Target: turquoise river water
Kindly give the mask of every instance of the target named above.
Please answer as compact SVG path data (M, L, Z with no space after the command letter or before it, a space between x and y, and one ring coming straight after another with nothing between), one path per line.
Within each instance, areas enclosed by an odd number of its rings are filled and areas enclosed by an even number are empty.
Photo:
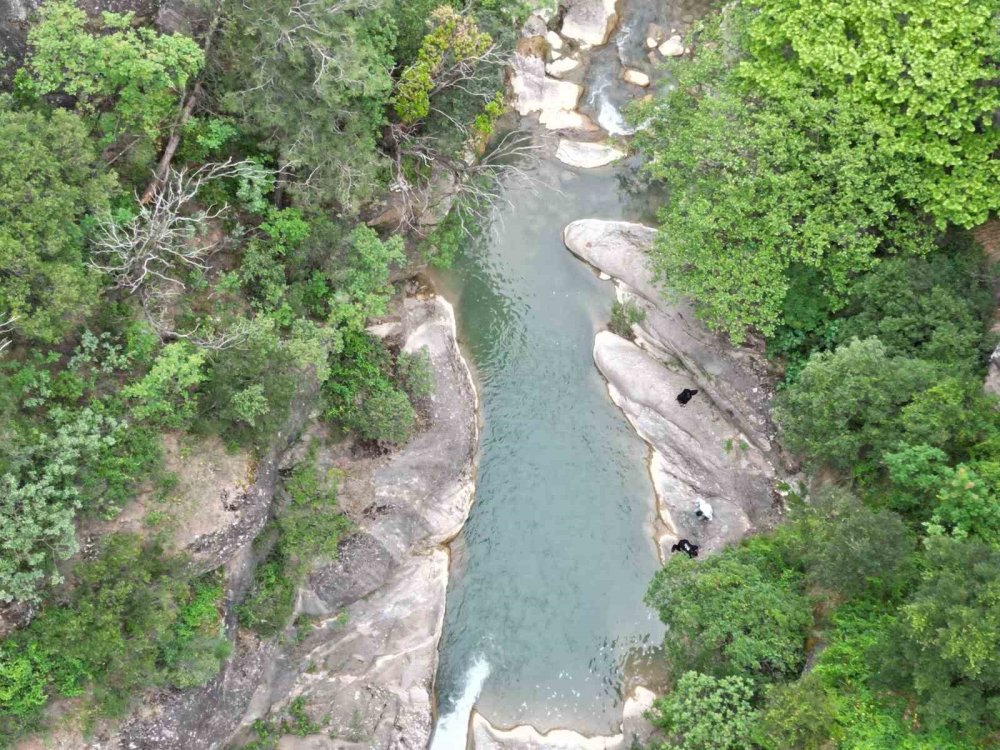
M560 231L568 222L583 218L630 218L613 168L578 172L549 161L539 166L551 188L514 188L507 194L513 205L503 212L492 236L467 252L435 282L456 305L460 339L478 375L483 420L476 497L468 522L452 546L452 565L437 681L438 724L432 746L436 750L464 750L469 711L473 706L497 727L529 723L542 731L564 726L586 733L619 732L624 676L662 637L662 626L641 599L658 564L650 530L653 511L652 489L645 466L646 448L611 401L592 359L593 335L607 324L614 295L613 286L563 248Z

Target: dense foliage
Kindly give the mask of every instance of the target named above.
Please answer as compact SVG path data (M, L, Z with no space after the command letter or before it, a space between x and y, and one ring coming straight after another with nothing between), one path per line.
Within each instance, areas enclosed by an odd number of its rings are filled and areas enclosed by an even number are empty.
M30 19L26 53L0 100L0 406L0 613L22 627L0 643L0 745L47 724L50 699L65 696L86 720L126 711L146 687L186 689L211 680L228 654L227 615L269 637L284 630L297 588L315 561L332 559L351 525L336 503L336 476L320 471L311 457L282 480L267 528L257 541L261 561L243 602L224 601L221 577L194 578L184 557L171 553L169 517L181 492L163 460L165 443L185 450L216 438L250 455L250 481L257 461L271 461L289 440L289 422L314 414L381 451L404 442L418 429L433 383L427 352L406 352L365 332L371 319L395 313L396 275L409 261L404 236L367 227L360 213L401 179L419 193L431 177L404 149L415 143L435 154L462 154L488 132L501 110L499 58L481 59L486 49L511 42L525 8L487 0L469 5L444 1L240 2L184 6L182 33L165 33L135 14L101 13L71 0L48 0ZM100 536L101 529L138 498L126 526L142 536ZM453 92L455 69L478 74L491 84ZM411 98L424 113L402 117L401 103ZM446 114L447 128L435 122L429 107Z
M47 699L55 694L68 697L83 696L102 712L118 713L129 706L135 690L151 684L184 688L203 684L215 674L230 650L221 615L222 587L211 577L199 580L184 572L182 562L165 555L156 543L145 543L136 536L113 535L106 538L95 561L78 563L73 572L73 585L50 593L51 601L27 627L0 643L0 725L7 736L36 722Z
M635 120L644 124L635 140L648 156L647 173L670 186L654 257L657 273L673 288L694 297L704 318L739 342L751 326L770 336L784 319L783 304L803 268L815 274L815 288L833 309L844 305L856 275L874 267L883 257L924 255L933 249L937 232L949 222L971 228L998 207L996 149L1000 132L991 124L999 97L993 82L999 50L995 7L987 0L946 8L938 1L894 3L745 0L709 22L696 34L694 59L677 61L672 69L678 81L674 90L637 108Z
M820 0L743 0L714 16L692 36L693 54L670 65L678 86L638 108L649 174L669 184L653 260L663 282L693 297L705 319L739 342L751 328L765 336L769 353L786 372L773 408L784 446L800 458L807 473L822 476L789 497L785 524L698 562L677 555L655 576L647 598L670 628L665 641L674 688L657 701L654 719L664 731L663 747L729 747L768 750L971 749L994 745L1000 727L997 676L1000 568L1000 416L996 397L983 390L984 369L993 348L994 274L982 250L964 232L997 212L996 64L1000 56L997 7L991 2L824 2Z

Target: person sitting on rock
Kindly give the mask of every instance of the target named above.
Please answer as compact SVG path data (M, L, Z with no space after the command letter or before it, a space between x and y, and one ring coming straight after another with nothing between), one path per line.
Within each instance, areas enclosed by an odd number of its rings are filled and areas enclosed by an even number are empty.
M703 499L699 499L696 506L695 514L698 518L704 521L711 521L714 516L714 511L711 505Z
M685 388L678 394L677 399L681 406L686 406L691 399L699 392L697 389L691 389Z
M689 557L694 558L698 556L699 546L692 544L688 539L681 539L671 547L671 553L682 552L688 555Z

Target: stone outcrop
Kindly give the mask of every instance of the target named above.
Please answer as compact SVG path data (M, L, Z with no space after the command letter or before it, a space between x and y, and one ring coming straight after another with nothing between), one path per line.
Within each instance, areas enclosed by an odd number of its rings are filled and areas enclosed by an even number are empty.
M344 541L338 561L313 573L300 596L299 611L313 619L313 630L290 658L296 665L262 685L253 703L279 711L289 701L301 696L323 731L305 738L283 738L281 747L290 750L343 747L346 739L370 748L418 748L426 746L431 732L433 682L444 612L449 560L443 545L460 531L472 502L474 457L478 436L475 392L471 375L457 347L453 309L441 297L424 300L406 300L403 325L407 332L404 349L411 352L427 348L435 375L435 391L429 406L429 426L398 451L375 465L367 477L355 477L355 493L364 496L356 533Z
M751 529L770 526L774 517L774 491L779 480L772 448L773 429L768 416L770 392L767 371L752 351L736 348L707 329L696 317L688 302L667 300L655 285L646 254L655 237L654 229L629 222L582 220L565 227L564 242L574 254L617 281L621 297L631 299L646 315L634 328L636 344L605 330L595 337L594 360L607 380L610 394L643 439L653 447L650 470L657 496L661 552L665 557L676 538L686 538L710 551L744 537ZM694 513L700 499L710 504L715 512L711 522L700 519ZM700 391L685 407L678 404L677 395L687 387Z
M556 158L570 166L588 169L605 166L625 157L624 151L607 143L583 142L562 138L559 143L556 153Z
M474 713L471 724L472 747L476 750L627 750L623 734L588 737L572 730L556 729L544 734L529 726L520 726L507 730L495 728L481 715Z
M540 57L515 54L511 84L514 95L514 106L519 115L525 116L530 114L556 110L571 111L575 109L582 94L582 87L574 83L552 79L545 75L545 61Z
M645 713L652 707L655 696L651 691L642 687L638 687L626 698L623 708L622 731L614 735L587 736L573 730L557 729L544 733L527 724L507 729L496 728L484 717L473 710L470 722L470 750L628 750L637 743L644 747L649 745L657 730L645 717Z
M302 696L308 713L323 729L308 737L282 737L280 747L288 750L353 747L378 748L423 748L429 740L432 720L432 689L446 596L449 557L443 545L459 532L473 500L474 460L478 437L476 395L471 375L456 342L454 311L441 297L404 300L401 325L404 350L428 350L436 387L425 408L426 427L398 451L382 457L353 456L340 444L323 444L316 456L317 466L345 470L338 501L355 523L356 530L342 541L337 560L314 571L299 594L296 612L309 622L299 625L299 642L282 647L247 636L222 673L205 688L181 693L135 715L123 728L120 746L132 750L221 750L258 718L281 715L291 700ZM231 568L250 567L250 560L231 560Z
M574 40L587 45L602 45L607 41L617 22L617 18L615 10L616 0L569 0L568 9L564 17L561 32L563 37Z

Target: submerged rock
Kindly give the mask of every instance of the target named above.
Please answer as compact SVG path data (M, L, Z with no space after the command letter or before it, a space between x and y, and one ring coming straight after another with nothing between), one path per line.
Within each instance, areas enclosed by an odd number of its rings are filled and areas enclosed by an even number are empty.
M569 0L568 9L564 17L562 27L562 36L589 45L601 45L606 43L618 20L615 11L616 0Z
M649 75L641 71L633 69L626 69L623 74L623 79L628 83L642 87L648 87L650 84L650 79Z
M556 152L556 157L565 164L580 168L595 168L607 165L624 157L625 152L607 143L584 142L561 139Z

